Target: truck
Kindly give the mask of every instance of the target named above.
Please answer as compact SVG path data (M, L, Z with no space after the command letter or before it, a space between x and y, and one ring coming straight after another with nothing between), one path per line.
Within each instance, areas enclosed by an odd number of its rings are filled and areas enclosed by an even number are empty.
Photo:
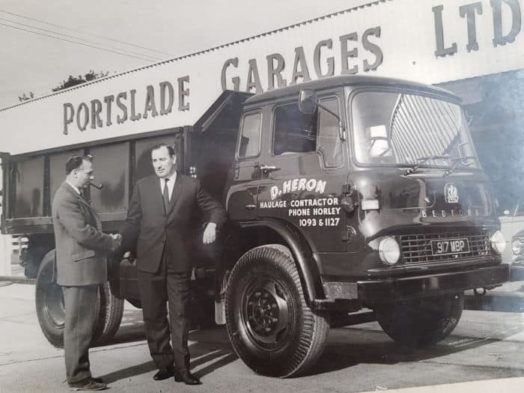
M321 355L330 327L376 319L386 334L401 345L427 346L446 338L458 324L463 309L465 289L491 289L508 281L508 266L500 262L505 243L486 176L480 165L458 97L443 89L404 80L361 75L341 75L298 83L255 94L224 90L193 124L108 137L95 132L120 125L125 111L119 106L119 115L97 104L108 99L85 103L86 90L98 87L81 86L54 97L62 103L64 128L58 133L65 138L76 123L86 141L13 154L2 152L4 200L1 225L3 234L24 235L29 239L24 261L28 276L36 278L36 308L42 331L52 344L61 346L64 312L61 290L55 281L55 254L50 208L53 195L64 177L63 163L71 154L90 154L94 157L96 181L105 187L87 190L92 204L99 213L106 232L115 233L122 229L133 184L153 172L149 148L162 141L176 149L178 170L199 179L205 189L224 204L229 218L214 247L195 244L192 309L200 326L213 321L225 325L234 351L254 372L285 378L304 374ZM124 299L139 307L136 268L131 259L109 261L109 283L99 289L98 341L106 340L119 329ZM35 102L0 111L1 132L10 132L7 111L20 111L14 118L37 116ZM163 105L146 98L142 117L150 116ZM52 133L53 129L33 129L33 135ZM197 234L205 217L196 218L194 230ZM112 78L96 83L111 87ZM180 100L188 93L182 84Z

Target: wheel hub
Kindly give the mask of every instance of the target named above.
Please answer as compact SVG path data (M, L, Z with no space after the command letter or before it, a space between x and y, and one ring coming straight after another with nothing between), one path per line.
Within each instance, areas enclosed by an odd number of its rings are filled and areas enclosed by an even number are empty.
M289 331L290 315L287 300L289 296L283 287L275 280L267 278L252 283L247 289L245 293L243 311L243 318L245 322L248 333L252 341L258 345L268 349L275 349L285 344L285 333Z
M279 314L278 305L274 297L266 290L262 289L253 293L248 299L247 316L250 323L254 331L264 336L270 335L278 324L279 318Z

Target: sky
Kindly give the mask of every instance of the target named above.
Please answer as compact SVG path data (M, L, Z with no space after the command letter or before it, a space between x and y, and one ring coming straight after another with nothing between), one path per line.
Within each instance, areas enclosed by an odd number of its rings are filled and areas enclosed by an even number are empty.
M0 0L0 108L18 104L20 96L33 93L35 97L51 93L51 89L61 84L70 75L84 75L90 71L116 73L187 54L356 6L370 0L240 0L157 0L149 2L140 0Z

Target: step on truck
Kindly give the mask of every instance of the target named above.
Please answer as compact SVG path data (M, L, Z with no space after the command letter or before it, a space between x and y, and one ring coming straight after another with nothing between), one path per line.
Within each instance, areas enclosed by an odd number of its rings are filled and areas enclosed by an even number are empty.
M97 105L63 104L65 128L75 122L81 127L85 117L92 140L17 154L2 153L4 195L2 233L25 235L29 239L24 261L28 276L36 278L36 307L42 330L52 344L61 345L64 316L61 292L54 280L54 248L50 204L55 190L64 178L63 164L70 154L93 154L97 181L105 187L87 191L107 233L121 230L134 182L152 172L150 147L162 141L175 146L179 171L198 178L204 187L224 204L230 218L212 247L195 244L195 267L193 277L194 326L204 326L212 320L224 325L236 354L256 373L287 378L305 373L322 354L329 328L375 318L387 335L402 345L418 346L431 345L447 337L460 320L465 289L492 289L508 280L508 267L500 262L505 241L500 232L494 201L474 148L466 120L457 97L444 90L400 80L355 75L325 78L252 95L236 91L224 91L191 125L105 138L96 133L99 119L108 130L120 124L112 113L103 113ZM110 283L100 289L97 340L105 341L119 328L123 298L140 307L135 266L130 259L110 261ZM195 230L197 234L205 217L195 218ZM153 113L146 98L145 110Z

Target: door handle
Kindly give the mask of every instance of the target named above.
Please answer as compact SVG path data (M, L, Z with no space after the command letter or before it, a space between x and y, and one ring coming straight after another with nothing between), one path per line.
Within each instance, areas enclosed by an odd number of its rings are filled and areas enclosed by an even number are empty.
M253 210L257 207L256 206L255 204L249 204L245 205L245 208L248 210Z
M261 165L260 168L261 171L266 175L272 172L280 170L280 168L273 165Z

